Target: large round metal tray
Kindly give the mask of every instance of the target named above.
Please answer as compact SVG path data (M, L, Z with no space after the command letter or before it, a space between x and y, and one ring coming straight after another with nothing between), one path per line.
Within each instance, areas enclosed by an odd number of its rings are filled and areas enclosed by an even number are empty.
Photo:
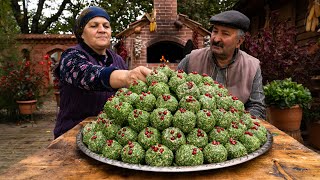
M116 160L109 159L101 156L101 155L95 153L88 149L86 145L82 142L82 130L80 130L76 138L76 140L77 144L81 151L90 157L96 160L107 164L124 168L143 171L162 172L186 172L201 171L215 169L223 168L236 165L241 164L248 161L258 157L259 156L263 154L271 148L273 142L273 138L270 132L268 130L267 135L267 142L259 149L255 151L254 152L242 157L230 160L225 161L220 163L205 164L196 166L179 166L161 167L157 167L145 165L135 164L131 164Z

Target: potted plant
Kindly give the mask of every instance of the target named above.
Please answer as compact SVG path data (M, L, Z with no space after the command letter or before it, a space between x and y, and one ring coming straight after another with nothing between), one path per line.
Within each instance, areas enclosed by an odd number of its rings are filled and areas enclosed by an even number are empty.
M314 105L309 109L305 111L304 110L303 118L306 122L307 128L307 134L306 141L312 146L320 150L320 110L320 104L315 104L317 105Z
M308 88L305 87L301 84L296 83L298 82L293 82L291 78L287 78L283 80L275 80L271 82L264 86L265 100L266 104L268 108L267 113L267 120L281 130L288 131L296 131L300 129L303 108L309 107L309 103L311 102L312 98L311 94Z
M9 93L12 97L11 98L18 103L19 107L20 114L32 114L36 108L36 104L37 100L40 95L40 90L44 84L43 79L43 74L36 72L30 61L20 61L16 63L6 63L2 68L3 70L8 71L5 76L2 76L0 80L0 88L2 92L12 92L11 94Z

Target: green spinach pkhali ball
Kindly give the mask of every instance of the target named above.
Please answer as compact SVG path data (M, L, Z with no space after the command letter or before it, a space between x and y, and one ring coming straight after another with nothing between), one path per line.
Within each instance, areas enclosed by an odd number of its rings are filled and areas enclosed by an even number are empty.
M212 85L215 83L213 79L212 80L212 76L211 78L208 74L204 73L202 75L202 83L210 83Z
M252 116L249 111L243 111L245 112L241 115L240 119L245 123L246 127L250 128L250 127L254 126L252 119Z
M138 141L142 147L146 150L148 150L151 146L161 142L161 136L160 132L156 129L151 127L147 127L140 132L138 136Z
M258 126L255 126L251 127L251 128L246 131L248 131L254 134L260 141L262 145L266 143L267 141L267 134L265 133L260 129L259 128Z
M170 89L174 92L176 92L177 87L182 84L186 82L186 80L185 76L182 75L182 74L176 73L178 74L174 74L170 79L168 83Z
M82 131L82 133L83 135L91 131L94 131L95 130L96 122L97 121L90 121L92 122L87 123L84 127Z
M196 98L198 98L200 96L200 92L199 89L195 83L191 81L188 81L178 86L176 90L176 94L179 99L179 100L186 96L189 96L190 95Z
M115 115L114 120L113 122L119 125L123 125L127 123L128 116L131 111L132 113L133 107L129 103L125 102L119 102L118 104L114 105L115 110L114 115Z
M260 140L250 132L248 131L246 131L239 139L240 142L245 146L248 153L252 153L253 152L259 148L261 144Z
M184 133L178 128L172 127L168 127L170 128L165 129L162 133L161 139L162 143L163 144L173 151L176 151L181 145L186 144L186 139Z
M156 97L158 97L164 94L168 94L170 93L169 86L166 84L162 82L159 82L153 81L149 87L148 90L149 91Z
M267 134L267 130L262 124L261 126L260 120L257 119L253 116L252 118L254 126L256 126L257 127L259 131L261 131L266 135Z
M135 109L129 114L128 119L128 123L131 128L137 132L139 132L145 128L149 125L149 120L150 114L146 111L141 110L139 109Z
M212 112L214 117L215 117L216 121L216 126L222 127L224 128L228 128L230 125L232 121L231 113L230 115L229 112L226 116L227 111L225 111L225 110L221 108L222 109L217 109Z
M130 141L136 141L137 139L137 135L139 134L129 127L124 127L120 129L117 133L115 139L123 146L129 142Z
M221 127L216 126L209 134L209 140L210 142L215 141L220 142L222 144L226 144L228 142L229 138L229 136L228 131Z
M86 143L87 147L92 136L96 134L95 130L94 132L93 129L90 128L89 130L85 131L82 132L83 138L82 140L85 145Z
M157 108L159 109L155 109L150 115L150 122L151 126L161 131L171 126L173 117L171 113L168 109L162 108Z
M199 113L196 114L197 118L197 127L203 130L207 133L209 133L214 127L216 122L215 118L210 110L204 109L201 110L197 112Z
M228 159L232 159L241 157L247 155L247 151L244 145L240 142L231 138L230 138L228 142L225 145L226 150L227 148L228 155Z
M113 159L117 160L120 159L121 155L121 151L123 147L116 141L114 140L108 139L110 140L106 140L106 143L102 151L102 156L105 157L110 158L108 159Z
M115 94L115 96L121 99L123 95L129 91L129 89L127 88L120 88L120 90L119 88Z
M179 108L181 109L177 110L173 117L172 123L174 127L175 127L179 128L182 132L187 133L191 132L196 125L196 116L194 113L183 108Z
M228 96L229 92L228 89L226 89L223 85L219 83L217 84L215 83L216 90L216 94L217 94L221 97Z
M148 93L142 92L142 94L140 94L138 99L136 103L136 108L139 109L144 110L150 112L152 112L155 106L156 102L156 98L153 94L152 95L150 91L146 92Z
M140 80L135 80L130 84L129 89L130 90L135 93L137 94L141 94L143 92L147 92L148 87L146 83Z
M196 113L200 110L201 106L199 101L194 97L190 95L188 96L186 96L181 99L179 103L179 108L183 108L194 113Z
M174 155L172 151L167 147L164 145L160 144L156 144L152 146L147 150L145 157L146 164L152 166L168 166L172 165L174 157Z
M233 100L232 107L233 107L239 111L242 112L246 111L245 110L245 108L243 102L238 99L238 97L234 96L232 96L231 99Z
M198 147L199 148L204 148L208 143L208 137L205 131L202 130L198 128L196 128L192 130L187 136L187 140L188 144L190 144Z
M212 141L212 142L206 145L203 151L205 162L210 163L217 163L222 162L227 160L228 153L226 149L220 142L216 141Z
M121 152L121 157L122 161L127 163L134 164L142 164L144 161L145 155L145 151L139 143L135 142L133 142L129 141L127 145L124 146Z
M246 127L243 122L243 125L242 123L232 122L229 128L228 127L228 131L229 137L233 137L231 138L238 140L239 137L243 135L242 134L246 131Z
M198 85L202 82L202 76L199 74L197 73L199 72L193 71L191 73L190 72L186 78L187 81L191 81Z
M207 109L211 111L217 110L216 109L216 101L214 96L213 96L209 93L205 93L204 95L200 95L199 100L199 101L201 105L202 109Z
M104 106L104 110L103 110L107 115L109 119L114 119L115 115L116 117L115 112L116 111L114 107L114 106L120 102L120 98L114 96L110 96L112 97L109 97Z
M152 82L156 81L157 82L161 82L166 83L168 82L168 78L163 72L156 70L158 69L153 69L151 73L148 75L146 77L147 84L150 86Z
M222 108L228 111L230 108L231 107L233 106L233 101L232 96L225 96L223 97L217 98L217 107L218 109Z
M175 161L178 166L194 166L203 164L204 160L203 154L201 150L197 147L193 145L187 144L180 146L176 153Z
M129 91L124 94L123 95L121 98L122 102L127 102L133 106L135 105L137 100L139 97L139 95L131 91Z
M175 112L178 106L178 102L176 98L170 94L164 94L162 95L157 98L156 105L157 108L165 108L172 112L173 113Z
M104 125L104 128L101 130L104 135L106 138L107 139L114 139L116 135L116 134L119 130L121 127L117 124L114 123L113 120L107 120Z
M198 85L200 92L201 95L203 95L207 93L212 94L212 95L216 93L216 89L215 87L210 84L212 83L204 82L206 83L201 83Z
M103 148L105 144L106 139L102 132L100 131L97 132L89 139L88 144L88 149L89 149L94 152L100 154L101 154Z
M171 77L174 72L169 66L165 64L162 64L158 66L157 69L159 71L164 73L167 77Z

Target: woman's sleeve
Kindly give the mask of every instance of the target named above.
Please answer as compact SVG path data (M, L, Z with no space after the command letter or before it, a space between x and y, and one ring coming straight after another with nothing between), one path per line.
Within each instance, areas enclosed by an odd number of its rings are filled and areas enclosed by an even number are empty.
M73 49L69 49L63 53L61 57L60 72L60 80L64 83L72 84L74 86L82 89L98 91L111 91L113 90L110 86L109 82L111 73L118 68L114 67L104 67L99 65L95 65L88 61L86 55L80 51Z

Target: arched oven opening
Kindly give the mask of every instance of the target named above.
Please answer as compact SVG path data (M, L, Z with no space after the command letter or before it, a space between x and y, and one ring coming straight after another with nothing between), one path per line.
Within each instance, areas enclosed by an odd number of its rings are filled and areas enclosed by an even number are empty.
M147 48L147 63L158 63L162 62L163 59L167 60L171 63L179 63L183 58L183 52L184 46L181 45L175 42L169 41L161 41L152 45Z

